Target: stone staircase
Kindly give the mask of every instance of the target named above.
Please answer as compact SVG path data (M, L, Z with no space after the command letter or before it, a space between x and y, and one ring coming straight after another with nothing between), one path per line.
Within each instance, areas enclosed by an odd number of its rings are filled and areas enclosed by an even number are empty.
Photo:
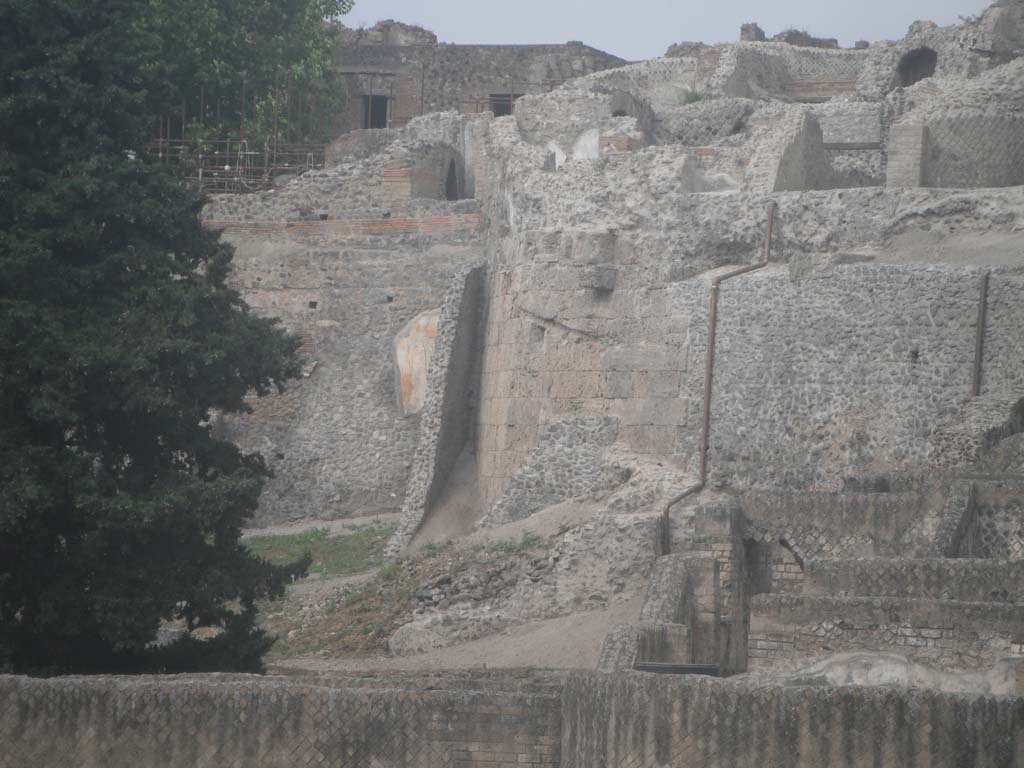
M752 516L737 503L707 504L687 511L687 526L673 535L673 552L656 563L638 625L620 628L609 642L605 668L667 671L680 665L715 666L722 675L796 668L836 654L858 652L900 655L919 663L947 669L975 670L989 667L1005 657L1024 655L1024 483L1001 481L975 481L971 492L951 487L944 500L897 493L794 496L792 521L784 521L783 500L773 509ZM930 557L928 542L922 536L921 517L937 519L952 513L960 520L952 557ZM834 546L842 531L857 532L857 546ZM815 525L814 537L797 535L800 521ZM821 538L809 560L800 556Z
M619 627L606 641L599 667L607 670L626 669L724 675L740 671L735 654L738 649L737 629L745 635L745 623L742 606L734 600L733 578L736 555L736 527L742 514L736 505L723 504L679 510L679 514L688 523L673 542L673 553L659 558L649 582L638 625Z
M905 122L894 125L891 130L888 146L888 161L886 177L886 187L922 187L924 176L924 165L927 154L928 129L926 125L915 122Z

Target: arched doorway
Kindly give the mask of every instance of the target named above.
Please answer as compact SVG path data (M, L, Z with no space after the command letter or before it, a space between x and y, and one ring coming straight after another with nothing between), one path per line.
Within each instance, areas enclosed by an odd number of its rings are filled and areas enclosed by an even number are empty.
M904 55L899 63L898 70L899 86L908 87L934 75L936 68L938 56L934 50L927 48L918 48Z

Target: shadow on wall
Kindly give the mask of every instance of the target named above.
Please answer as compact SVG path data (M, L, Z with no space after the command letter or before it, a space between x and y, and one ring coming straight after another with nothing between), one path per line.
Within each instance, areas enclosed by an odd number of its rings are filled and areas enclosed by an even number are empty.
M909 87L923 80L934 76L938 60L938 55L933 49L922 47L909 52L903 56L898 65L898 83L900 87Z
M655 137L657 117L650 105L642 99L627 91L620 89L615 89L610 92L611 98L611 117L632 117L636 119L637 126L644 135L646 143L651 144L655 142Z
M419 198L455 201L466 198L466 164L460 153L451 147L438 145L420 153L413 162L413 166L410 177L410 197Z

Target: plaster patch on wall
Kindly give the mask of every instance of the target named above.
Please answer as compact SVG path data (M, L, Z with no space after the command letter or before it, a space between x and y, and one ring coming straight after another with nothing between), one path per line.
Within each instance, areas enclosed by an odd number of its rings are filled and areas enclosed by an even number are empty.
M405 416L413 415L422 411L427 389L427 372L436 342L440 312L439 308L422 313L411 320L399 333L395 338L394 345L399 402Z

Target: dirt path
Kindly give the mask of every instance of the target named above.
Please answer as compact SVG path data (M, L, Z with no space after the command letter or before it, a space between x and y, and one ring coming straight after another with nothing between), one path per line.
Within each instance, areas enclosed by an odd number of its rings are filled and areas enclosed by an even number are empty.
M417 670L480 668L596 668L604 638L616 625L637 622L641 601L635 600L604 611L589 612L551 619L528 622L511 628L499 634L413 656L399 657L386 656L324 659L311 654L274 664L271 668L304 669L315 671L338 671L374 669Z
M392 526L397 525L401 513L388 513L384 514L335 520L308 520L260 528L250 528L243 531L242 538L257 536L278 536L302 533L315 529L326 529L331 536L340 535L373 526Z

